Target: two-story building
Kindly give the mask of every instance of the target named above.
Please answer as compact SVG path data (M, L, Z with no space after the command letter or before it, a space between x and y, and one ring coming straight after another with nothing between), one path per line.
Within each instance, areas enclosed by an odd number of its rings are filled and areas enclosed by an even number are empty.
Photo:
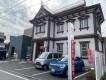
M75 50L76 56L79 56L85 58L87 57L87 53L86 49L89 48L90 48L97 51L102 52L103 50L102 40L101 27L102 22L103 24L104 18L102 11L101 6L100 4L90 5L92 6L87 6L83 3L77 3L79 4L74 4L62 9L62 10L51 11L50 9L43 5L42 5L40 9L34 18L30 21L33 25L33 44L34 42L33 51L33 60L39 56L43 51L47 51L62 52L64 56L68 54L68 27L70 27L70 25L72 22L74 26L75 44Z

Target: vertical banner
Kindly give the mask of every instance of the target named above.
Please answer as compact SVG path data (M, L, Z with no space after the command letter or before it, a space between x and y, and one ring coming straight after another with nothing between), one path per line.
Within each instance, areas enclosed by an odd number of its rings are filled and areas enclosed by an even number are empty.
M68 26L68 73L69 71L68 76L68 80L73 80L75 74L74 73L75 69L74 68L74 61L75 49L74 51L75 47L74 49L75 45L73 45L74 41L74 28L72 23L70 21L70 24Z
M75 43L74 39L72 40L71 41L71 51L70 55L71 53L71 57L72 69L72 79L76 78L75 77Z
M93 65L94 68L95 62L95 58L94 51L92 49L88 48L87 50L88 62L88 63Z

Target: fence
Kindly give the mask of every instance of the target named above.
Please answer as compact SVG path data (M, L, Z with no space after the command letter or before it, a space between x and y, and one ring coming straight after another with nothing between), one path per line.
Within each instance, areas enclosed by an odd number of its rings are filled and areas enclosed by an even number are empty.
M104 61L103 57L103 53L99 52L96 52L95 50L95 70L96 74L95 72L96 76L96 80L100 80L100 79L104 72L104 64L103 61L104 63L103 59Z

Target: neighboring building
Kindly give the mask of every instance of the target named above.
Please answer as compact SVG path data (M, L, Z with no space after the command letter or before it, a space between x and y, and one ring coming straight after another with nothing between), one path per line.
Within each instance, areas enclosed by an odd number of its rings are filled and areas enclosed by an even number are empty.
M32 41L32 37L31 36L33 36L30 33L32 33L32 32L30 32L31 31L31 29L28 29L24 31L25 34L24 35L20 35L20 36L12 36L10 37L10 47L9 47L9 55L10 55L10 57L13 57L14 56L14 53L17 53L18 56L18 59L23 59L26 60L28 55L29 56L31 53L29 51L31 47L31 41ZM27 33L28 32L28 33ZM30 32L30 33L29 32ZM27 36L28 35L28 36Z
M29 28L24 30L24 35L31 37L32 37L32 28Z
M6 37L3 32L0 32L0 43L4 43L4 41L6 38Z
M89 48L90 48L99 52L103 52L102 36L101 33L101 24L103 23L104 19L104 17L102 12L101 5L100 4L90 5L92 6L87 6L83 3L77 3L79 4L74 4L67 7L63 10L59 11L55 11L53 12L49 10L46 6L42 5L39 11L36 16L35 16L33 20L29 21L33 24L34 30L33 35L34 33L33 40L34 44L33 53L33 60L38 57L41 53L41 52L45 50L48 51L62 52L64 56L68 54L68 27L70 27L70 23L73 23L74 27L75 35L75 50L76 56L79 56L85 59L87 58L87 53L86 49Z
M6 38L6 37L3 32L0 32L0 60L5 59L6 59L6 53L7 49L6 48L6 44L4 42Z

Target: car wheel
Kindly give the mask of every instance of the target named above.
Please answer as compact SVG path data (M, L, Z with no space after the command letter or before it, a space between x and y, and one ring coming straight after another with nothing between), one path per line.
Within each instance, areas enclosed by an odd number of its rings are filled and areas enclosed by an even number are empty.
M48 66L46 65L44 65L43 68L46 72L48 70Z

